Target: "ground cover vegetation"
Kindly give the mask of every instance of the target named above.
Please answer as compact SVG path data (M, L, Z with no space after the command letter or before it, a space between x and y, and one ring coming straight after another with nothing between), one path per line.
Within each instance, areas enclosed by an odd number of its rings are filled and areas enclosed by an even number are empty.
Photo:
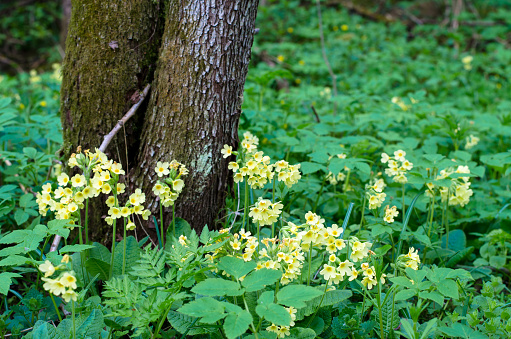
M56 64L49 70L0 76L0 226L0 287L1 303L0 335L31 338L286 338L507 338L511 336L510 268L508 251L511 247L510 198L511 87L510 6L504 2L467 2L456 30L449 24L428 23L413 2L400 2L390 6L421 22L406 26L401 19L391 22L356 8L349 11L334 3L321 3L321 7L296 1L280 1L260 7L251 67L246 85L239 148L226 144L221 152L232 174L234 184L218 229L206 226L198 233L183 219L173 218L171 225L162 224L162 212L179 204L179 195L187 183L186 159L168 159L153 168L158 178L150 195L126 185L126 168L97 149L78 149L68 160L55 157L62 142L59 112L60 65ZM114 238L104 244L89 241L88 203L103 194L109 210L103 221L114 229ZM149 239L142 228L152 222L159 239ZM145 206L157 200L161 213L152 216ZM477 21L492 22L486 25L462 24ZM57 248L52 248L56 237L63 238Z

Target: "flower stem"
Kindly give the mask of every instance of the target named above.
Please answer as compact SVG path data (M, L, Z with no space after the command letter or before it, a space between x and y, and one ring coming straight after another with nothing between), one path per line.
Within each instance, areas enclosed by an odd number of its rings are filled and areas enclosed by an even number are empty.
M307 282L307 286L310 286L311 267L312 255L312 246L313 248L312 242L308 245L311 247L309 247L308 264L308 271Z
M321 306L325 296L328 288L328 284L330 280L331 279L329 279L326 284L325 289L319 304L316 309L313 315L309 320L309 321L306 326L306 328L309 328L310 325L316 316L316 315L319 310Z
M161 201L161 198L159 201L160 217L160 221L161 237L162 247L164 247L165 236L164 232L163 217L163 209Z
M115 244L116 226L116 219L114 219L113 222L113 227L112 244L111 253L110 270L109 274L110 278L111 278L113 274L114 256L115 250Z
M245 193L244 210L243 215L242 228L245 228L246 231L247 229L245 226L245 221L248 210L248 183L245 179Z
M126 261L126 245L127 241L126 234L126 218L123 218L124 227L123 236L123 260L122 271L122 275L126 274L125 273Z
M173 230L174 237L175 239L177 235L176 234L175 214L175 204L173 204L172 207L172 214L173 220L172 218Z
M405 184L403 184L402 187L402 211L403 225L405 221L406 208L405 205Z
M86 199L85 204L85 223L84 227L85 235L85 243L88 244L89 244L88 229L88 211L89 199Z
M76 339L76 332L75 315L75 303L73 299L72 304L72 316L73 332L73 339Z
M62 318L60 314L59 310L56 304L53 294L51 292L49 293L54 306L56 312L58 317L59 321L62 322Z

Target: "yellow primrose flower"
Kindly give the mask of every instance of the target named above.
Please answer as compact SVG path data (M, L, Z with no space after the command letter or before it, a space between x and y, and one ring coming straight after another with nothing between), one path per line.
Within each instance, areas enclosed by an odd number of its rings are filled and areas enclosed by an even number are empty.
M71 290L65 290L62 294L62 296L66 303L68 303L71 301L69 300L77 301L77 297L78 295L75 291Z
M46 260L43 264L39 265L39 270L43 273L45 273L44 277L48 277L54 274L54 273L56 269L49 260Z
M67 186L67 185L69 181L69 176L65 173L61 173L57 178L58 184L59 186L63 186L63 187Z
M224 148L221 151L222 156L223 154L223 158L226 158L233 154L232 148L233 147L226 144L222 147Z
M72 271L70 272L66 272L62 275L60 279L60 283L64 286L68 288L76 289L77 287L76 281L77 281L76 277L74 276L74 272Z
M157 167L156 165L155 172L157 173L158 177L162 177L164 175L168 175L170 172L169 167L169 163L167 162L157 162Z

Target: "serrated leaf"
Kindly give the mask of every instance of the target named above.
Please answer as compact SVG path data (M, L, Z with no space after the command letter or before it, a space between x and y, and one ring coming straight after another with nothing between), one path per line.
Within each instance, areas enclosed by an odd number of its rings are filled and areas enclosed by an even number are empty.
M282 276L282 272L278 270L272 270L264 268L250 273L242 282L242 284L245 288L247 292L257 291L263 288L268 285L271 285L277 282Z
M246 332L249 326L252 322L252 317L250 313L244 310L240 312L236 313L229 313L225 319L224 326L224 331L228 339L234 339L239 336L240 336Z
M27 262L35 262L34 260L23 256L15 255L11 255L6 258L0 261L0 267L5 266L12 266L23 265Z
M322 292L314 288L309 286L299 285L288 285L282 289L277 293L277 297L278 303L287 306L292 306L296 308L306 307L305 301L311 300L316 297L321 296Z
M244 290L240 290L239 284L233 281L230 281L219 278L210 278L198 283L193 289L192 287L192 292L203 295L210 296L238 296L242 294Z
M441 283L437 284L437 288L440 293L447 297L452 298L456 300L459 299L459 295L458 286L456 282L452 280L448 279L444 279L446 280L441 281Z
M291 335L286 338L293 339L312 339L316 338L316 333L313 329L307 328L295 327L290 330L290 334Z
M225 271L227 274L232 275L236 280L246 275L258 265L253 261L246 262L242 259L233 257L222 257L218 265L218 269Z
M4 273L0 273L0 293L7 295L9 289L11 284L12 284L12 278L18 278L22 277L20 274L8 272L2 272Z

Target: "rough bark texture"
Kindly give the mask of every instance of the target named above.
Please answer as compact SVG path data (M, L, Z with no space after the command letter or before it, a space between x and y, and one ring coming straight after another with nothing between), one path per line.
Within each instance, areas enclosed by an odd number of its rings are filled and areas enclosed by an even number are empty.
M134 180L137 186L145 188L148 195L156 178L154 168L157 161L168 161L175 159L185 164L191 171L185 179L186 188L176 203L177 215L189 221L193 228L200 229L206 224L213 227L213 222L225 201L225 193L230 176L227 169L227 161L222 158L220 151L224 144L237 144L237 132L244 85L250 57L258 0L182 0L170 2L151 98L144 121L142 140ZM166 224L170 224L171 214L166 213ZM157 201L153 200L152 210L156 211Z
M71 18L67 40L61 95L61 116L64 132L63 155L68 156L79 144L84 149L98 147L102 139L133 104L134 94L148 82L153 82L151 98L126 125L128 160L125 156L124 136L122 131L110 145L107 152L117 161L120 155L124 168L130 170L131 188L143 187L147 195L147 202L155 215L159 215L158 204L151 189L155 181L154 167L157 161L168 161L175 159L186 164L191 173L185 178L186 188L177 202L177 215L189 221L194 228L200 228L206 224L211 225L225 201L225 193L230 176L227 169L227 161L221 157L220 151L224 144L236 144L241 103L253 39L258 0L171 0L167 2L147 0L73 0ZM90 208L92 240L111 239L111 229L100 217L106 213L101 202ZM166 211L166 225L170 223L171 213ZM158 64L156 71L151 66Z
M65 43L67 36L69 24L71 16L71 12L72 8L71 0L61 0L62 15L61 22L60 40L60 44L62 49L65 50Z
M84 149L99 147L103 138L133 104L132 99L133 94L142 89L146 83L151 80L158 54L159 42L156 24L158 16L158 3L146 0L124 0L120 1L88 0L72 0L72 12L66 44L66 52L63 71L63 81L61 89L61 118L64 131L64 144L61 152L66 157L80 145ZM93 238L100 240L110 229L100 218L103 213L101 206L95 203L91 210L100 213L91 213L91 230ZM134 117L126 126L129 155L132 148L138 148L141 120ZM110 146L108 151L118 159L117 154L125 155L124 134L120 133ZM123 159L124 167L127 159Z

